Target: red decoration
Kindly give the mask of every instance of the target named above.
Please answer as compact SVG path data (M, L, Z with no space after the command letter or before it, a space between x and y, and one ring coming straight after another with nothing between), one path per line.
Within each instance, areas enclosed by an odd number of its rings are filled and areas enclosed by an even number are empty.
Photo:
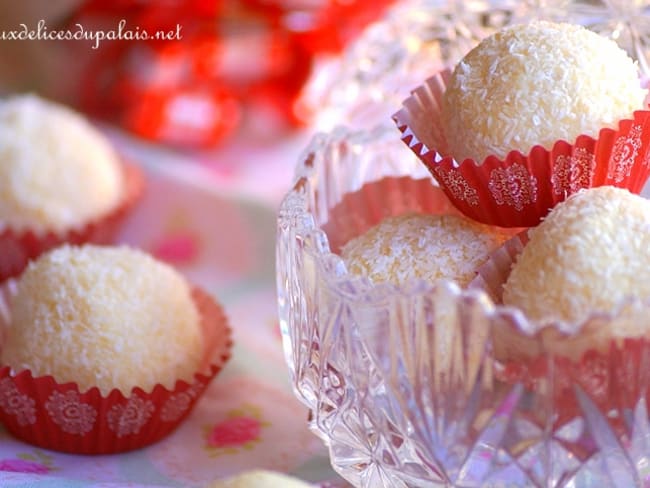
M126 128L143 137L177 145L185 145L198 147L209 146L226 138L236 129L240 116L239 102L228 92L218 87L213 88L191 87L178 87L172 90L154 90L143 92L122 110L120 121Z
M219 144L243 126L259 126L256 116L263 112L267 120L270 113L274 131L290 130L306 123L308 115L296 106L296 101L311 72L315 56L325 52L338 52L370 22L378 18L394 0L162 0L88 0L67 20L70 27L79 24L97 29L116 29L122 19L126 21L124 28L153 36L158 32L168 33L173 38L142 40L104 40L95 52L83 83L79 101L81 108L95 115L117 122L142 137L178 146L205 147Z

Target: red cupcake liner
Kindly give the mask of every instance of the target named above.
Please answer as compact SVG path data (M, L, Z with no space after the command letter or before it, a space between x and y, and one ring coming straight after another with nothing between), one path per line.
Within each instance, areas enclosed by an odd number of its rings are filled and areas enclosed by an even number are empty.
M626 338L611 333L616 330L622 331L631 324L639 325L644 319L647 325L641 327L650 331L650 302L632 300L621 305L618 310L610 313L595 313L580 324L556 323L537 325L510 309L492 329L492 355L499 364L496 373L498 379L507 383L522 383L527 389L541 395L549 395L556 418L555 425L559 426L576 417L586 408L585 401L592 402L602 413L616 409L632 409L643 398L650 403L650 332L642 336ZM513 237L492 253L487 262L477 269L477 276L468 286L483 289L495 303L502 304L503 286L517 257L528 241L528 234L524 231ZM587 400L579 396L578 390L585 392Z
M635 111L632 119L620 120L617 129L603 128L596 139L585 134L578 136L573 144L563 140L556 141L551 149L535 145L526 156L518 151L511 151L504 160L491 155L481 162L468 159L458 163L449 154L442 127L441 116L442 99L451 74L448 69L428 79L403 102L403 108L392 117L402 134L402 139L426 166L457 208L467 216L481 222L502 227L529 227L537 225L550 209L580 189L608 185L624 188L638 194L650 176L650 110Z
M123 198L117 207L107 214L77 227L61 232L37 232L28 230L18 232L8 228L0 230L0 282L19 275L25 268L29 262L45 252L65 243L76 245L88 243L101 244L110 244L122 224L143 193L144 185L144 176L141 169L134 165L121 163L124 176L125 188Z
M116 388L104 397L96 386L81 394L76 383L58 383L51 375L35 377L27 370L14 374L8 366L0 367L0 420L9 432L22 441L48 449L77 454L112 454L140 448L159 441L175 430L189 414L208 385L229 359L232 345L231 330L221 307L207 293L195 288L191 295L199 311L205 339L205 352L202 366L190 383L179 379L172 390L158 384L149 393L136 386L128 397Z
M549 395L554 415L554 426L558 427L583 414L583 412L593 406L616 427L617 422L624 422L623 416L607 415L614 411L624 412L634 409L642 398L646 403L650 402L650 340L646 338L632 338L619 341L611 341L605 349L589 349L576 359L546 354L526 360L506 362L496 374L499 380L510 384L521 383L530 391L540 395Z

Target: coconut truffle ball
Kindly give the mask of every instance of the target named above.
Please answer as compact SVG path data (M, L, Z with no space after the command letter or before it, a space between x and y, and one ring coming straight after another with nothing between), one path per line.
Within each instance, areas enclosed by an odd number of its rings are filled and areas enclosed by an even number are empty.
M308 488L312 486L288 475L266 470L252 470L232 477L209 484L206 488Z
M594 312L613 311L627 297L650 298L650 201L619 188L606 186L580 191L555 207L541 224L529 231L530 239L518 257L504 286L503 302L521 309L531 319L542 322L557 320L575 323L582 321Z
M362 235L350 241L342 248L341 253L349 271L354 274L368 276L373 282L389 282L401 284L413 279L420 279L430 282L444 279L456 281L461 287L465 287L475 276L475 271L486 259L489 253L504 241L507 237L500 229L486 226L456 215L433 215L412 213L385 219Z
M105 396L115 387L127 396L135 385L149 392L158 382L171 389L179 377L190 381L202 362L203 348L199 314L192 300L188 284L177 271L140 251L126 247L106 247L87 245L80 247L64 246L43 255L29 265L18 281L17 292L10 304L10 322L5 343L0 355L1 362L17 371L28 369L36 376L51 374L58 382L76 382L82 392L96 385Z
M114 209L122 196L123 178L117 156L108 141L80 115L60 105L29 95L3 99L0 103L0 230L7 227L17 231L29 230L40 231L52 230L57 232L81 225Z
M513 149L526 154L538 143L549 150L557 139L573 142L581 133L596 137L602 127L616 127L619 120L631 117L634 110L642 109L646 91L642 89L637 68L631 58L615 42L577 25L539 21L509 27L485 39L462 59L455 68L443 98L441 118L449 152L458 162L470 157L480 163L491 153L502 159Z

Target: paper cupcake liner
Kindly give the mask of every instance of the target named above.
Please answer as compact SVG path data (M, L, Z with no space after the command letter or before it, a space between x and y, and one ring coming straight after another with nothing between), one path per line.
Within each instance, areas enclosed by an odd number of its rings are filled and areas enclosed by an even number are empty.
M496 374L501 381L512 384L522 382L530 391L551 395L552 404L557 414L556 425L560 425L575 417L587 408L586 402L592 402L602 411L634 407L643 396L650 403L650 319L650 302L630 300L611 313L595 313L580 325L556 323L538 328L522 315L501 321L492 329L492 354L500 365ZM492 253L488 261L477 270L477 276L468 286L483 289L495 303L502 304L503 286L517 257L528 241L527 232L521 232ZM625 338L611 335L614 330L629 330L631 323L638 333L646 331L645 336Z
M563 140L556 141L550 150L537 145L526 155L512 150L503 161L492 155L480 163L470 159L458 163L449 154L442 128L441 115L442 99L452 72L446 70L425 81L403 103L403 108L392 117L402 134L402 139L426 166L457 208L467 216L483 223L505 227L529 227L537 225L550 209L580 189L608 185L625 188L639 194L650 175L650 110L635 111L632 119L620 120L617 129L603 128L596 138L581 134L573 144Z
M77 227L61 232L47 232L25 231L17 232L9 228L0 231L0 282L19 275L27 265L29 261L34 259L43 253L64 243L80 245L85 243L104 244L110 244L122 224L143 193L144 185L144 177L141 170L135 165L122 163L125 183L125 189L123 198L117 207L107 214Z
M525 230L512 237L491 253L488 260L481 266L477 270L477 275L468 286L471 288L479 288L485 291L495 304L502 304L503 286L509 276L512 265L528 241L528 231Z
M586 351L576 360L561 356L544 355L527 361L505 363L504 368L496 373L501 381L512 384L522 383L531 393L549 395L556 417L554 426L559 427L579 416L587 416L589 411L612 412L617 411L621 412L632 411L642 399L650 403L650 341L644 337L619 341L611 341L607 348L599 350L590 349ZM612 416L608 421L614 424L626 421L621 417Z
M205 337L205 352L203 364L190 383L179 379L172 390L158 384L149 393L136 386L128 397L115 388L106 396L102 396L97 386L81 394L76 383L57 383L51 375L35 377L27 370L14 374L8 366L0 367L0 420L9 432L22 441L48 449L77 454L111 454L137 449L159 441L171 433L188 415L210 382L223 367L229 358L232 344L230 327L220 306L206 293L198 289L193 289L192 297L200 313L202 326Z
M477 288L483 290L495 304L502 304L503 286L509 276L512 265L528 241L528 231L524 230L512 237L492 252L486 262L477 268L475 278L469 283L468 288ZM496 359L504 361L526 359L537 356L541 354L541 341L535 336L528 321L523 321L523 325L519 322L505 322L499 327L495 327L492 331L493 352Z

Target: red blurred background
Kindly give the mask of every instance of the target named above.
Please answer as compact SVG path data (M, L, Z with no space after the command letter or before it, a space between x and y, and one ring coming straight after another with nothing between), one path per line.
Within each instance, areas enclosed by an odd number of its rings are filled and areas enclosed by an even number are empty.
M158 31L178 35L166 40L103 40L97 47L94 39L76 40L4 41L0 52L1 88L4 92L29 90L70 104L91 115L118 125L143 138L167 145L190 148L208 148L218 146L240 131L263 128L266 138L292 131L308 123L312 115L298 101L301 90L309 78L318 59L337 54L360 33L367 24L380 17L393 0L88 0L84 1L64 0L60 2L4 2L0 8L0 30L5 31L37 27L39 21L45 21L48 31L116 32L121 21L125 31L153 34Z

